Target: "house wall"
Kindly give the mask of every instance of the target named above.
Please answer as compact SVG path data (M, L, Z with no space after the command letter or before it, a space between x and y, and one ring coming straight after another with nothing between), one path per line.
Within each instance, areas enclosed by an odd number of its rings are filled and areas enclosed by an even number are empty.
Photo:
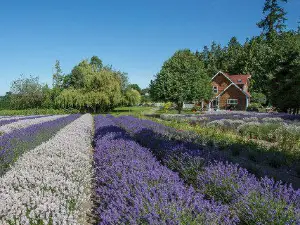
M239 90L234 86L233 85L227 89L219 98L219 105L220 109L226 109L228 105L227 104L227 99L238 99L238 104L236 108L238 110L245 110L246 108L246 96Z
M214 95L216 96L222 92L225 88L231 84L231 82L221 74L220 74L216 76L212 82L212 86L217 86L218 88L218 93Z

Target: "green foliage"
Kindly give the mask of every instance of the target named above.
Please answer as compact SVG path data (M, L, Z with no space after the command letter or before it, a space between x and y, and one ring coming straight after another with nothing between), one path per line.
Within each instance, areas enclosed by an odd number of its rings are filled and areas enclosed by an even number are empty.
M205 70L202 62L189 50L179 50L168 60L164 63L162 69L156 76L155 80L151 81L150 88L150 93L151 97L155 100L162 101L170 101L176 103L178 108L177 108L179 113L181 112L183 105L184 101L197 101L203 99L209 99L212 95L210 80Z
M92 66L94 71L99 71L103 68L103 64L101 59L97 56L93 56L90 61L91 66Z
M262 105L259 103L253 103L249 104L249 106L247 107L247 111L259 112L260 110L261 108L262 110Z
M253 92L252 94L251 92L251 102L253 103L257 103L263 105L265 105L267 100L266 95L262 94L264 93Z
M113 69L112 66L103 66L102 61L97 56L93 56L90 61L88 60L84 60L74 67L70 74L65 75L62 71L59 60L56 60L55 67L55 71L53 75L53 87L52 89L45 85L39 83L39 78L31 76L28 78L22 76L11 84L11 92L7 93L6 96L0 97L0 109L29 109L36 108L59 109L65 110L74 108L83 112L87 111L91 112L106 111L110 110L119 105L123 98L125 98L125 91L127 90L128 82L127 74ZM135 92L128 92L129 104L136 104L140 102L140 94Z
M126 90L124 98L125 98L125 99L124 103L129 106L132 106L140 104L141 100L141 94L136 89L128 88L130 89Z
M10 104L13 109L21 109L32 108L41 107L44 99L43 87L39 82L39 78L37 77L33 77L31 76L28 78L21 76L20 78L12 82L11 89Z
M150 89L149 88L145 88L141 90L141 96L142 94L141 102L144 104L149 104L152 100L150 96L149 91Z
M71 75L71 84L69 88L63 90L60 94L55 100L56 104L64 108L75 108L81 111L90 111L95 112L102 111L106 111L110 110L115 107L120 103L122 95L121 94L121 81L115 72L107 69L96 70L94 65L90 64L86 59L73 68Z
M168 112L169 110L172 106L172 102L169 102L165 103L163 107L165 112Z
M55 67L55 73L53 75L53 87L56 88L61 89L63 85L64 77L63 73L62 75L62 70L60 65L60 61L58 60L56 60Z
M129 88L136 90L141 94L142 94L142 90L139 86L138 84L129 84L128 87Z
M8 92L4 95L6 96L0 96L0 109L9 109L10 107L10 102L11 92Z
M233 74L251 74L250 94L253 95L252 102L259 103L264 105L269 104L273 104L282 111L287 111L291 109L296 110L299 106L299 86L299 56L300 52L299 43L300 35L295 32L283 32L279 34L274 33L271 39L267 39L263 36L254 37L243 44L239 44L236 38L232 38L227 46L221 48L217 47L214 42L210 48L205 47L203 51L197 53L199 59L204 65L210 76L213 76L217 71L221 70ZM263 95L267 96L265 102Z
M276 48L281 52L280 59L278 62L274 76L271 82L271 97L273 105L281 111L295 113L299 112L300 106L300 48L300 36L290 32L291 33L286 33L274 42L274 48Z
M258 23L257 24L258 27L263 29L264 34L266 34L268 38L274 33L277 32L282 32L286 27L285 23L286 19L286 13L283 8L279 5L279 2L282 2L287 3L287 0L266 0L264 5L263 12L265 14L265 18L264 18Z

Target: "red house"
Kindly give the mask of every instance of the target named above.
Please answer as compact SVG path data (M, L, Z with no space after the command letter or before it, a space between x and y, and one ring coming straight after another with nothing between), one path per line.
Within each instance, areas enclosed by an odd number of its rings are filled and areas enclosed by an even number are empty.
M216 75L212 77L212 85L214 96L210 101L206 102L208 110L225 109L246 110L250 102L250 98L251 96L249 92L248 93L248 88L250 84L249 80L251 77L251 75L230 75L221 71L219 71Z

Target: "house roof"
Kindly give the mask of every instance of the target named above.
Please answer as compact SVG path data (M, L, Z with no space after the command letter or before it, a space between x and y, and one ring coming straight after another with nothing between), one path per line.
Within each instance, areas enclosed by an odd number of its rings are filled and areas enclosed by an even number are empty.
M242 74L230 75L226 73L223 74L228 77L228 79L229 77L231 81L236 84L246 84L249 78L251 78L251 75L247 74L243 75Z
M231 83L222 93L228 88L233 85L243 93L247 96L250 97L251 97L250 93L241 89L237 84L246 84L248 79L252 76L250 75L230 75L221 71L220 71L214 76L213 76L211 80L212 80L217 76L220 74L224 75ZM217 96L218 97L221 93ZM237 83L235 82L236 80L237 82ZM242 81L239 81L240 80Z

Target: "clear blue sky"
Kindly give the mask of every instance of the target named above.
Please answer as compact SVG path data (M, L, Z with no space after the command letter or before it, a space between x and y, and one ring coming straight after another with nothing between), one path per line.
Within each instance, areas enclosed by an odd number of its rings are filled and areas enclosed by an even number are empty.
M178 49L189 48L194 51L214 41L225 45L232 36L236 36L242 43L247 38L259 34L260 30L256 27L256 23L262 18L262 9L264 0L159 0L112 0L76 1L64 0L38 1L9 0L0 2L0 96L9 90L11 82L22 74L27 76L32 75L40 77L40 81L51 84L52 80L52 71L56 59L60 60L63 71L68 74L73 66L83 59L96 55L100 57L105 64L111 64L116 68L128 73L130 82L139 84L142 88L146 87L165 61ZM300 0L291 0L285 7L288 13L287 27L295 29L300 18Z

